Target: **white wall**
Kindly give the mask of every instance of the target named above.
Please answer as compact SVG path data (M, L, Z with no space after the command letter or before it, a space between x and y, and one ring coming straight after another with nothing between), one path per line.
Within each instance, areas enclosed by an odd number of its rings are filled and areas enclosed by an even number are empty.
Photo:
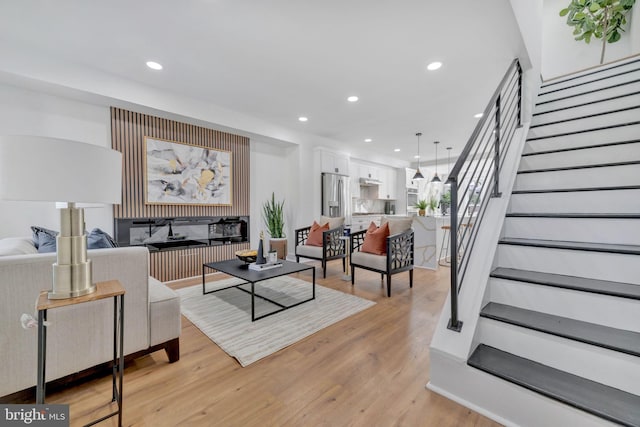
M70 100L54 96L0 84L0 133L4 135L19 134L46 136L75 140L107 147L111 146L109 108ZM37 225L59 231L59 215L53 203L0 201L1 218L0 223L0 238L14 236L31 236L30 226ZM113 217L112 207L85 209L85 220L88 231L97 226L112 235L113 229ZM42 176L43 180L49 178Z
M529 0L525 1L517 0L511 0L511 5L520 30L529 57L527 58L529 63L522 59L522 65L524 72L523 87L523 120L528 121L532 114L535 99L537 95L540 84L540 76L542 67L543 35L543 0Z
M542 64L542 75L545 80L576 71L598 65L600 60L601 40L593 39L589 45L581 41L575 41L572 33L573 27L566 25L566 17L559 17L559 11L567 6L568 0L544 0L543 15ZM609 62L637 53L640 46L638 28L630 29L634 26L633 19L628 22L628 31L622 34L621 40L612 44L607 43L604 62ZM634 33L635 37L635 48L631 45ZM635 27L640 26L640 19L636 19ZM634 10L634 18L638 16L638 11ZM640 9L637 3L633 9Z
M628 34L631 41L631 54L640 54L640 3L636 3L632 11L632 15L629 24L629 30Z

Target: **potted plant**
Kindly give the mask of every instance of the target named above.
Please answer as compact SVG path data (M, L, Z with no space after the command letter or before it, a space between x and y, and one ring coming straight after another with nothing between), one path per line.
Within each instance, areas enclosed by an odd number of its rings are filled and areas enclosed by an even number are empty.
M276 250L279 259L285 259L287 254L287 240L284 233L284 209L283 211L284 202L276 201L274 192L271 199L264 203L262 207L262 213L263 219L270 236L270 250Z
M574 27L573 33L577 41L584 40L587 44L590 43L592 37L602 39L602 44L600 60L601 65L604 61L606 43L614 43L621 39L621 32L625 32L623 27L627 24L627 17L636 0L571 0L569 5L560 11L559 16L567 16L567 25Z
M431 196L428 202L429 213L432 215L434 214L438 206L438 200L435 196Z
M414 206L416 208L420 211L418 213L419 215L420 216L425 216L426 209L428 205L426 199L419 199Z
M443 216L448 214L448 211L451 204L451 192L452 191L448 190L442 195L440 204L441 208L441 212Z

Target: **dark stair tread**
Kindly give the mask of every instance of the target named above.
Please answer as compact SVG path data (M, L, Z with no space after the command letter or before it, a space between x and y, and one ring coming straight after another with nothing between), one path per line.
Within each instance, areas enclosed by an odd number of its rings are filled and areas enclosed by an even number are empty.
M559 149L555 149L540 151L536 151L526 152L522 154L522 157L540 155L552 154L570 151L584 150L598 148L630 144L640 143L640 139L635 139L631 140L621 141L616 142L604 143L587 145L583 146L569 147Z
M531 125L529 129L535 129L541 127L559 124L575 121L581 120L588 119L595 117L605 116L609 114L613 114L638 109L640 108L640 105L634 105L636 106L631 106L617 109L600 112L574 117L552 121Z
M530 283L561 288L595 293L613 296L640 300L640 285L636 285L628 283L609 281L565 275L499 267L491 272L490 276L496 278Z
M638 95L640 94L640 91L636 91L634 92L630 92L608 97L580 103L558 108L533 113L533 117L549 114L555 113L560 111L564 111L587 106L594 105L610 101L617 100L628 97Z
M522 327L557 336L640 357L640 333L618 329L601 325L521 308L493 302L489 302L481 311L480 316Z
M576 250L601 252L625 254L640 255L640 246L636 245L626 245L601 243L583 242L548 240L536 239L514 238L503 238L498 242L501 244L528 246Z
M590 164L568 166L563 166L548 168L529 169L521 170L517 171L517 174L523 174L540 173L551 172L564 171L586 169L601 168L608 167L631 166L640 164L640 160L631 160L631 161Z
M539 189L521 190L516 190L512 191L512 194L527 194L546 193L569 192L578 192L601 191L626 190L636 190L640 189L640 185L631 185L627 186L619 186L597 187L564 188Z
M514 212L506 214L506 217L531 218L562 218L585 219L640 219L640 213L523 213Z
M540 88L542 89L559 84L565 83L574 80L597 74L633 64L640 61L640 59L635 59L633 60L621 62L617 64L610 64L606 66L602 66L595 70L586 72L582 71L577 72L563 77L550 80L543 82Z
M534 141L538 140L555 138L564 136L575 135L612 129L629 126L634 126L640 124L640 121L633 121L629 122L621 123L613 125L602 126L594 128L582 129L574 131L535 137L528 137L526 141Z
M576 94L572 94L563 96L545 101L536 102L535 107L555 102L577 97L605 91L611 89L628 85L636 83L640 81L640 79L625 81L608 86L606 86L589 90Z
M468 360L468 365L498 377L607 420L627 426L640 426L640 397L627 392L550 367L537 362L514 355L480 343Z

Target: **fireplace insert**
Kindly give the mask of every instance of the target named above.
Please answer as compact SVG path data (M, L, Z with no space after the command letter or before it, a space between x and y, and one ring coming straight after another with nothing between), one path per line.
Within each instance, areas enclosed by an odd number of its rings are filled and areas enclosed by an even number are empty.
M249 242L249 216L214 216L212 217L179 217L133 218L121 218L115 219L115 238L119 246L145 246L151 251L184 249L203 246L213 246Z

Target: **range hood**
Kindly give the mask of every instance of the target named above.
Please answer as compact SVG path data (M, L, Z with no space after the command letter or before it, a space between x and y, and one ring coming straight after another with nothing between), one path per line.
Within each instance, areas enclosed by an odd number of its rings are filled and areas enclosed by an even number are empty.
M360 186L377 186L381 184L383 183L379 180L374 178L360 178Z

